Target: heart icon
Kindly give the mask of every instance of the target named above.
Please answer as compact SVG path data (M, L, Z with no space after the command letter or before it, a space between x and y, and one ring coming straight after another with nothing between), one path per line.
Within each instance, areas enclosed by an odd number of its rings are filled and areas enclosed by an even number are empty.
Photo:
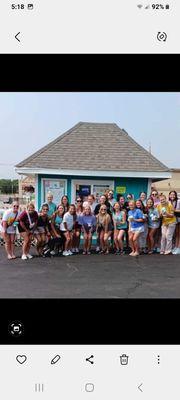
M23 364L27 361L27 357L24 355L18 355L16 358L17 362L21 364Z

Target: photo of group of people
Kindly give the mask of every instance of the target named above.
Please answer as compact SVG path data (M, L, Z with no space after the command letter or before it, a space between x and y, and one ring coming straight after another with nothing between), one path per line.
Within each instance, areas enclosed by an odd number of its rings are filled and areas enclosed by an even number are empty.
M23 239L22 248L22 261L33 258L30 252L32 240L35 240L37 256L49 256L61 255L65 257L74 255L80 253L84 255L91 255L92 252L107 255L111 252L117 255L123 255L138 256L142 254L152 255L158 252L162 255L175 255L180 254L180 199L178 199L176 191L170 191L168 200L164 194L159 195L157 191L153 190L148 198L146 192L141 192L138 199L135 199L133 194L128 194L126 199L121 193L115 197L113 191L109 190L105 194L100 196L99 203L91 193L87 198L77 197L75 204L70 204L67 195L61 197L59 204L54 204L52 192L47 193L47 200L41 207L39 211L35 210L35 206L33 202L29 203L24 211L21 211L17 201L13 202L12 207L4 212L1 223L1 235L4 239L7 258L11 260L16 258L14 243L17 235Z

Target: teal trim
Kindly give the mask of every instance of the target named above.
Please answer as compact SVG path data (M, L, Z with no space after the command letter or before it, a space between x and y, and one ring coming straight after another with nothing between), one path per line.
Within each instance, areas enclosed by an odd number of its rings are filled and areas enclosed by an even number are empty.
M136 200L139 196L139 192L143 191L147 192L148 186L148 179L144 178L129 178L99 177L98 176L94 177L90 176L82 177L81 175L77 176L71 176L53 175L49 174L47 175L38 175L38 205L40 209L40 207L42 203L41 192L41 178L48 179L66 179L67 181L67 195L71 202L72 187L71 189L71 180L79 180L77 179L84 180L101 180L102 182L106 180L114 180L115 193L115 197L117 195L116 190L117 187L126 187L126 192L122 194L126 196L129 193L134 193Z
M137 199L139 198L139 193L143 191L147 192L148 188L148 179L144 178L115 178L115 193L117 187L126 187L126 192L121 194L126 197L127 194L130 193L134 194L136 200Z
M71 185L71 179L70 177L64 179L67 179L67 193L68 199L71 199L71 192L72 194Z
M38 211L40 208L42 203L41 192L41 177L42 176L38 175Z

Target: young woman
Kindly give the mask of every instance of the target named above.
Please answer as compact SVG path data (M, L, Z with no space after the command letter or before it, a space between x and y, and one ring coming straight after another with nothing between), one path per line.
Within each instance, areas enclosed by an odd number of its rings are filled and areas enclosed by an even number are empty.
M69 207L69 203L68 196L64 195L63 197L62 195L61 202L60 204L63 205L65 214L67 211L68 213Z
M35 237L37 241L36 248L39 256L41 256L43 252L43 247L45 246L47 239L50 239L51 235L49 229L49 221L48 214L49 208L48 204L43 204L40 212L38 215L37 225L35 230L34 231L34 237Z
M141 199L138 199L136 202L136 208L141 210L143 212L144 224L144 230L139 237L139 249L141 254L146 254L147 252L147 242L148 228L147 219L148 221L147 210L143 203Z
M143 211L142 213L141 209L137 209L136 206L135 201L131 201L130 200L129 205L130 210L128 211L129 229L129 243L132 250L133 251L129 254L132 256L138 256L139 254L139 242L138 242L140 234L144 231L144 220Z
M170 202L173 206L175 211L176 221L177 222L175 232L175 246L172 252L174 255L180 254L180 199L178 199L177 192L175 191L171 191L169 194L169 200ZM179 216L176 215L177 211L179 215Z
M97 232L99 236L100 242L101 251L99 252L102 253L109 254L109 245L108 240L111 236L112 235L113 227L111 217L108 213L107 206L104 204L102 204L100 208L99 213L97 217Z
M59 205L57 210L56 211L53 215L50 222L51 232L52 238L48 241L48 245L47 252L48 254L48 250L53 257L57 252L62 253L63 249L63 245L65 241L64 235L63 234L61 230L64 213L64 207L61 205Z
M156 190L152 190L150 197L151 197L154 203L154 207L155 207L159 206L157 205L160 204L160 201L158 192Z
M116 254L125 254L124 250L123 249L123 241L125 233L127 229L126 212L125 210L120 210L120 206L118 202L116 202L114 206L113 218L114 230L114 241L116 248Z
M61 229L65 237L65 243L64 247L63 256L68 256L73 254L72 250L71 252L72 247L72 243L74 232L74 227L76 220L76 208L74 204L71 204L69 207L69 211L64 214L63 219L61 226Z
M128 193L127 195L127 199L128 203L129 201L133 201L134 199L134 195L130 193Z
M90 248L91 250L92 235L94 231L95 233L96 227L96 217L92 214L90 206L86 206L83 213L80 218L80 222L82 227L82 231L84 236L83 255L87 255L86 254L90 255L91 253Z
M127 212L127 207L129 210L128 204L129 206L128 202L125 201L125 197L121 195L120 197L119 195L119 199L118 202L120 206L121 211L122 210L126 210Z
M7 254L7 258L10 260L11 259L15 259L16 257L14 253L14 244L16 231L17 219L19 215L19 205L17 202L13 202L12 207L12 208L7 210L3 213L2 222L2 233L5 243L5 249Z
M105 205L108 213L111 217L110 206L110 205L105 195L101 195L103 196L100 196L99 202L96 206L94 212L95 216L97 217L99 213L100 209L102 205ZM97 233L97 241L96 252L98 253L100 250L100 234L98 230Z
M30 259L33 257L29 252L31 244L32 237L37 226L38 218L38 214L35 210L35 207L33 203L29 203L27 207L27 211L23 211L18 218L19 224L18 226L19 232L23 239L22 254L22 260L25 260Z
M110 189L107 195L107 198L110 205L111 212L113 212L113 208L116 202L115 198L114 197L113 191L111 190Z
M160 198L160 203L157 207L159 214L162 219L162 224L161 231L162 235L161 240L161 245L160 254L164 254L167 255L172 254L172 241L176 226L176 218L174 214L174 209L173 205L169 202L167 200L165 195L161 195Z
M76 200L76 212L77 216L81 216L83 213L83 201L81 197L79 195Z
M152 198L149 198L147 201L147 205L148 223L148 234L147 238L148 250L148 254L152 254L154 249L155 237L158 227L159 229L160 224L159 217L159 213L157 209L157 208L154 207L154 204Z
M140 192L139 197L139 198L142 202L145 207L147 203L147 196L146 192Z
M100 196L100 198L99 202L96 206L94 212L95 215L98 215L99 213L99 211L102 205L105 205L108 213L109 214L111 215L110 207L110 203L108 201L106 196L104 195Z
M95 199L94 195L89 195L87 201L83 203L83 207L87 206L88 205L90 206L91 210L91 211L93 214L96 207L97 203L95 200Z
M73 249L72 247L72 252L78 254L79 252L80 241L81 229L80 219L83 214L83 201L81 197L79 195L76 200L76 215L74 215L75 222L74 227L73 244L72 242Z

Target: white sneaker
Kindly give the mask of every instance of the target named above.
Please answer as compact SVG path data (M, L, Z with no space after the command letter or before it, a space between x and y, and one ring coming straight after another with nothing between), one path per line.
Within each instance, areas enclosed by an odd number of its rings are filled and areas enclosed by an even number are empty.
M173 256L174 255L176 255L180 254L180 248L174 248L172 251Z
M33 257L31 254L27 254L27 258L30 259L34 258Z
M71 255L73 255L73 252L70 250L68 250L68 254Z
M53 256L57 254L56 253L53 249L51 252L50 250L50 254Z
M72 253L75 253L76 251L76 249L74 248L72 248Z
M63 256L69 256L70 255L68 251L63 251L62 255L63 253Z
M75 250L76 253L79 253L79 249L77 247Z
M98 245L96 248L96 252L99 252L100 251L100 247Z
M23 260L27 260L28 259L26 255L24 253L21 258Z

